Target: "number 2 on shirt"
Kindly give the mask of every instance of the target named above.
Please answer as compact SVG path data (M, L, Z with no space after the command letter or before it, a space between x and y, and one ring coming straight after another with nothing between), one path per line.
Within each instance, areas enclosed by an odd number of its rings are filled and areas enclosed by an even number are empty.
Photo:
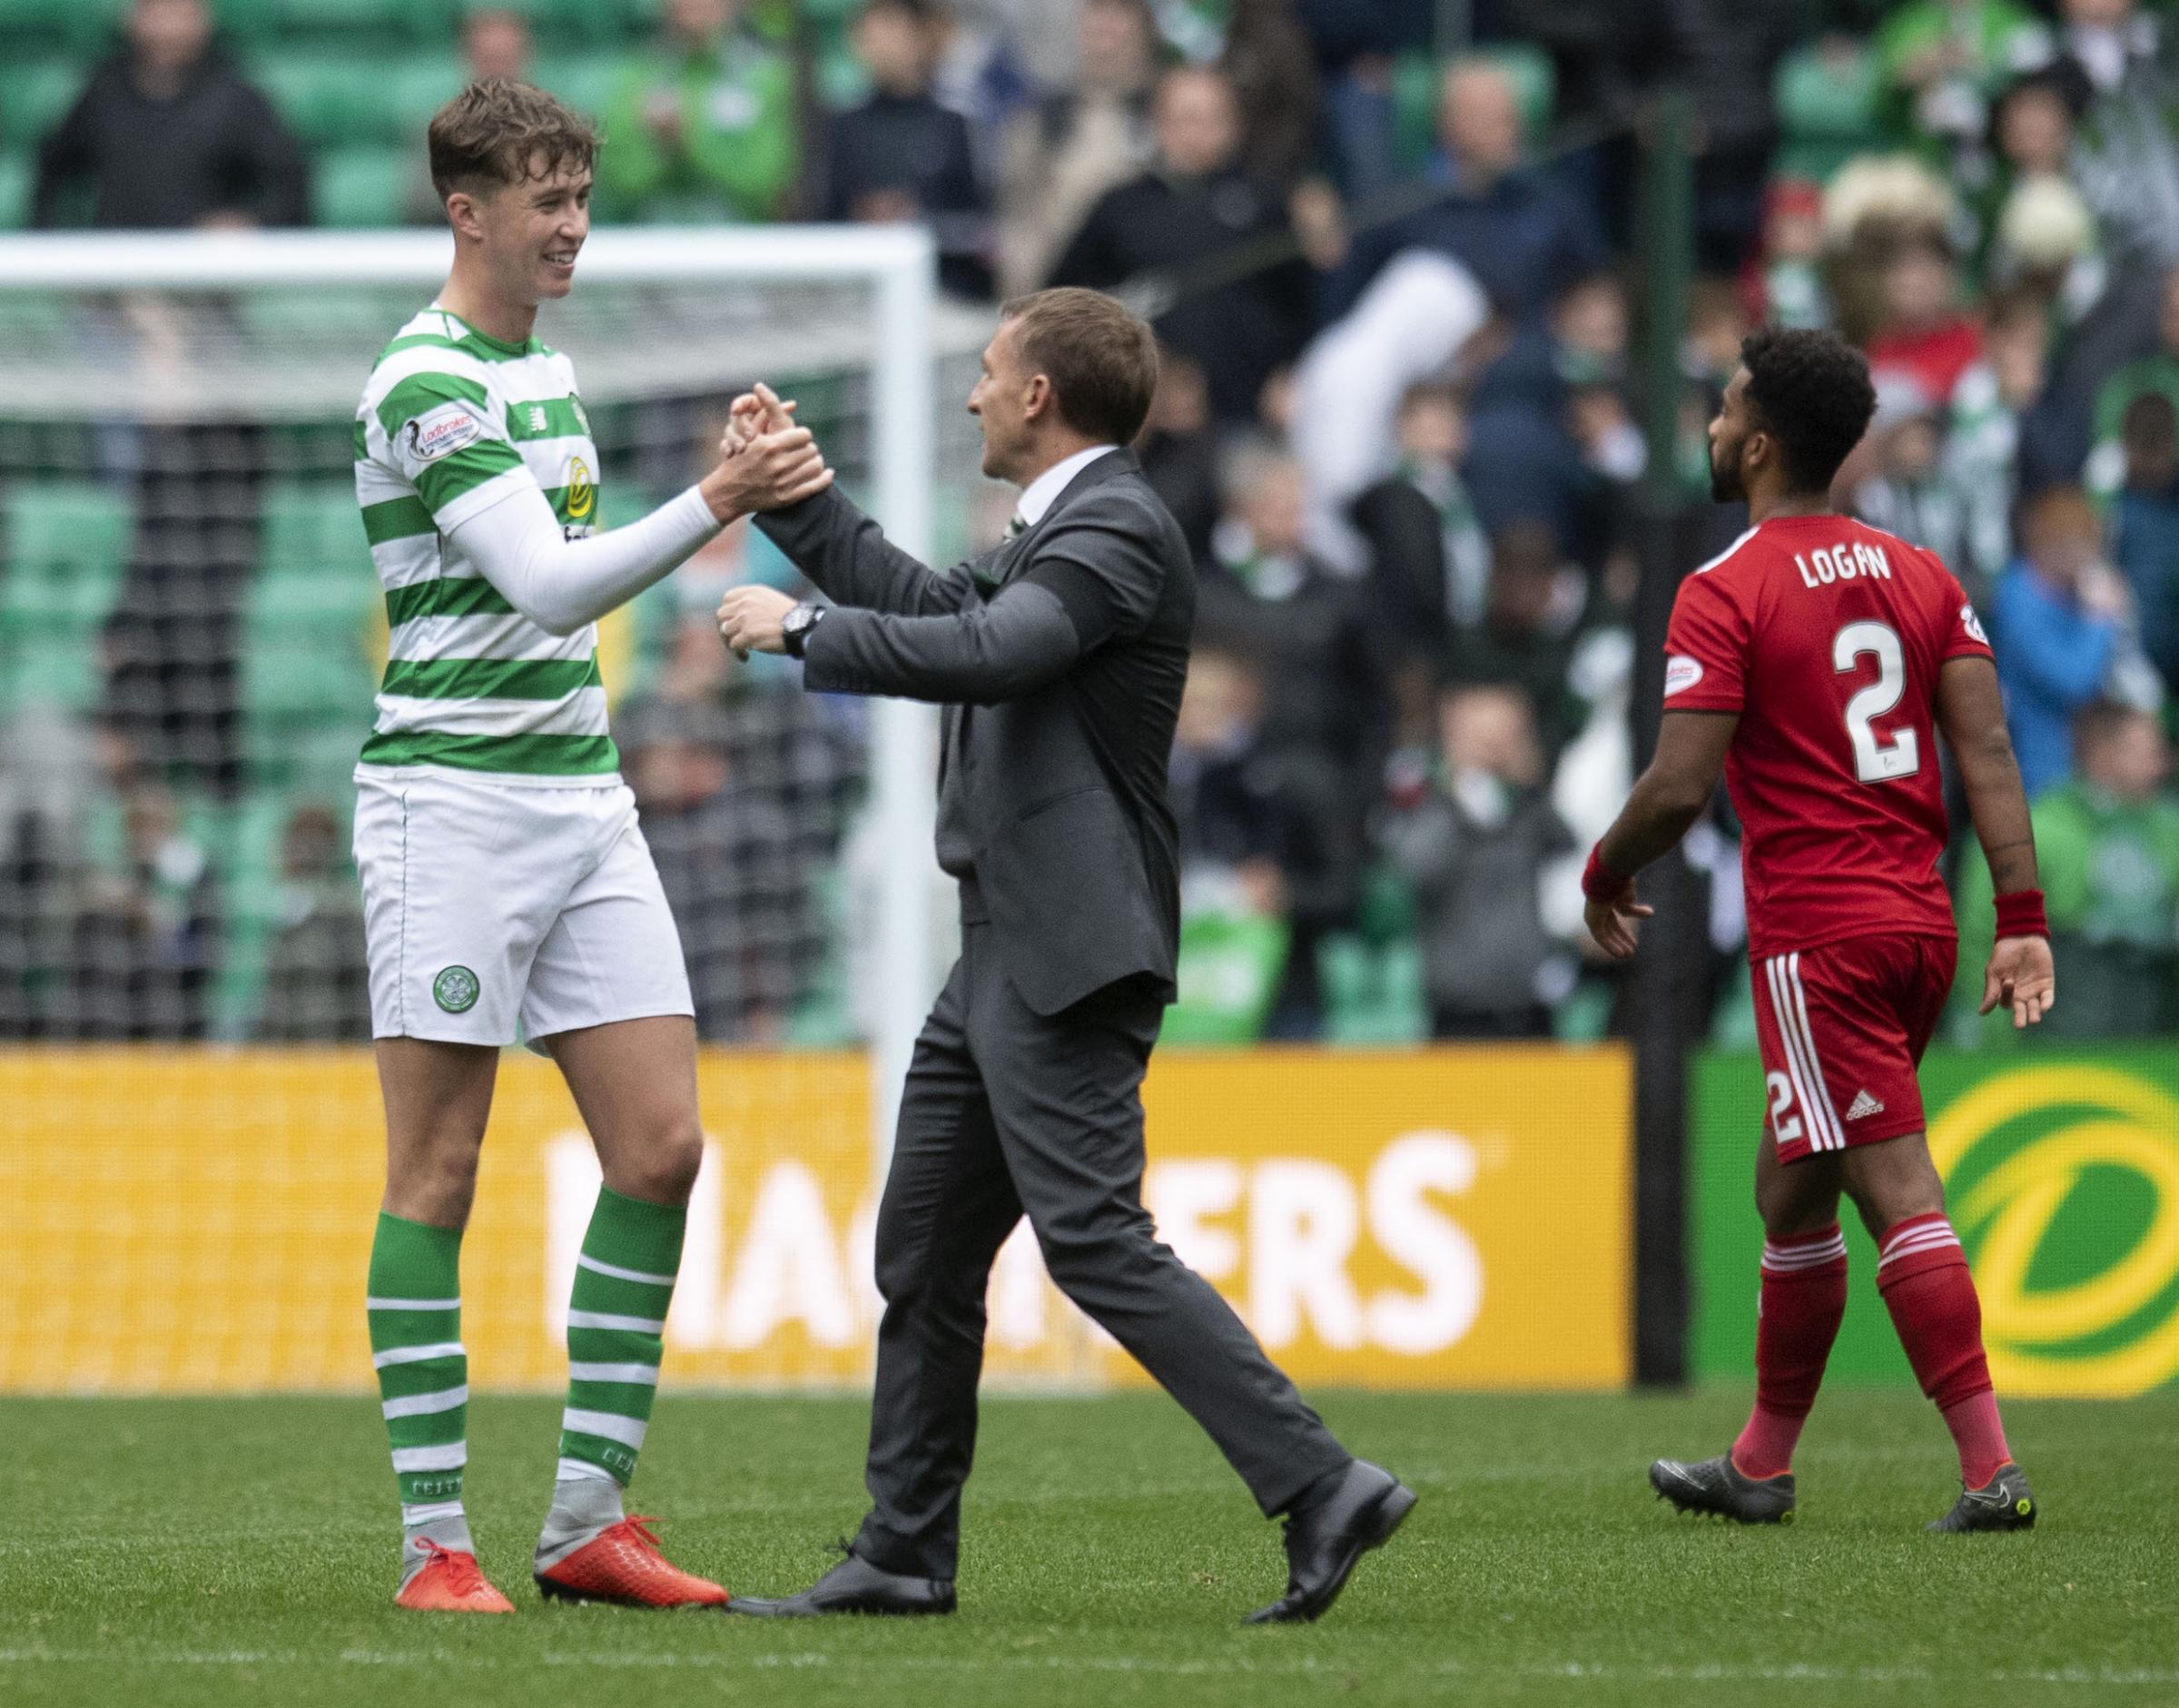
M1852 745L1858 779L1866 785L1914 775L1919 767L1918 736L1912 727L1901 730L1887 744L1873 727L1875 719L1892 711L1903 697L1906 683L1903 652L1898 634L1889 625L1870 619L1846 624L1835 637L1832 652L1835 671L1843 674L1855 670L1862 655L1874 655L1879 667L1877 680L1852 696L1844 711L1845 725Z

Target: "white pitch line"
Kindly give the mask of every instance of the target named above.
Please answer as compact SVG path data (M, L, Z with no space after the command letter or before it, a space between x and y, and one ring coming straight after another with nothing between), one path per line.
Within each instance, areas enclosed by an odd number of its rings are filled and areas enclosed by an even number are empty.
M992 1669L1020 1672L1080 1671L1179 1677L1237 1673L1269 1676L1367 1675L1535 1677L1600 1683L2031 1683L2102 1688L2179 1685L2179 1668L1988 1670L1981 1673L1942 1673L1921 1667L1856 1667L1806 1664L1740 1665L1728 1664L1635 1665L1577 1661L1489 1663L1451 1660L1418 1666L1381 1664L1367 1657L1257 1661L1237 1654L1205 1660L1164 1660L1138 1656L997 1655L957 1658L889 1654L836 1655L813 1651L754 1653L579 1652L545 1649L527 1658L544 1665L629 1671L672 1670L735 1671L825 1670L892 1672ZM285 1666L454 1667L498 1672L520 1664L521 1656L489 1657L443 1650L385 1651L352 1648L330 1656L289 1651L153 1650L135 1652L0 1648L0 1665L48 1664L74 1665Z

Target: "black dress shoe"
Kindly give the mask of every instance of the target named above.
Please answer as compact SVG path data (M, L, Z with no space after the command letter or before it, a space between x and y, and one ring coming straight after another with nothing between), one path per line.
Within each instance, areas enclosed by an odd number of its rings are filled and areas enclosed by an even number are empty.
M1416 1503L1417 1496L1380 1466L1356 1459L1327 1492L1295 1510L1285 1522L1285 1544L1289 1564L1289 1584L1283 1597L1248 1614L1245 1624L1307 1622L1316 1619L1331 1606L1363 1554L1387 1542Z
M921 1615L952 1614L957 1606L953 1582L888 1573L851 1554L810 1588L780 1600L736 1596L727 1604L729 1613L757 1617L802 1617L829 1614Z

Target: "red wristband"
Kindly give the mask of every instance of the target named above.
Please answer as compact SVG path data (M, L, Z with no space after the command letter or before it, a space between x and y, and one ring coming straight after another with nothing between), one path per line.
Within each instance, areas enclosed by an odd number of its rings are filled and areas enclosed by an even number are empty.
M1600 844L1589 855L1582 878L1583 894L1592 901L1603 904L1613 903L1624 896L1632 885L1632 879L1613 872L1602 862Z
M2039 888L2015 892L1996 897L1996 935L2000 938L2026 936L2049 937L2049 931L2046 916L2044 893Z

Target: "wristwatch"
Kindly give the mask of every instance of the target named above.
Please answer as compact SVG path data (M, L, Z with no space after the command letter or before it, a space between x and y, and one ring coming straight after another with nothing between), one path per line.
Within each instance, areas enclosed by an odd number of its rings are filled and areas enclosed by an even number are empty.
M784 615L781 625L783 644L785 654L798 660L804 658L808 637L825 615L827 607L810 602L804 602L794 607Z

